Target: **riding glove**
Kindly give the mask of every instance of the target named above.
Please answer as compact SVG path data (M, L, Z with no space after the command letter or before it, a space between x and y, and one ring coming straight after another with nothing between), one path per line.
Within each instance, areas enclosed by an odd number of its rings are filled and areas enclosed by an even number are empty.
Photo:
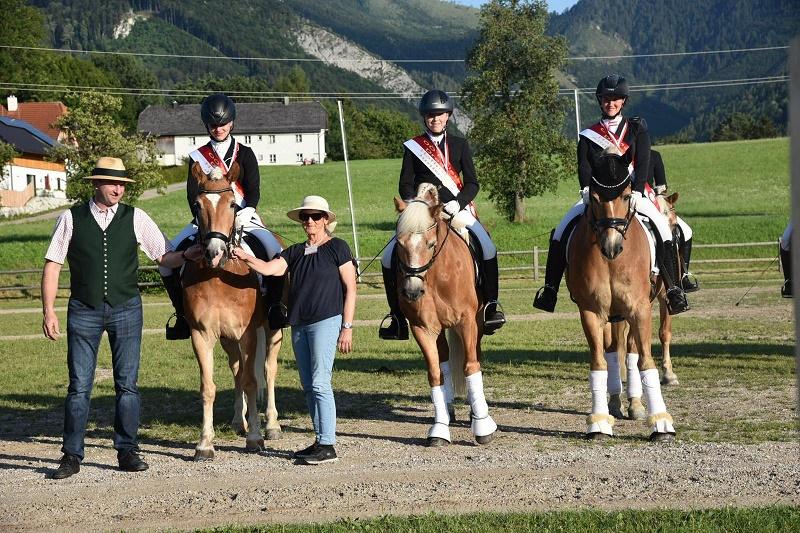
M238 211L235 216L235 225L237 228L249 223L252 219L255 214L255 208L251 207L245 207Z
M451 218L455 217L461 209L460 203L456 200L452 200L444 204L443 208L446 214Z

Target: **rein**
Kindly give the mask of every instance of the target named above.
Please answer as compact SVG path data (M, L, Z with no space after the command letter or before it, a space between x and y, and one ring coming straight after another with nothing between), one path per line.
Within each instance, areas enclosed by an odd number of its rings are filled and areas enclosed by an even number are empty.
M235 220L228 235L215 231L204 232L202 227L198 224L200 243L203 247L207 246L209 240L214 238L222 240L226 244L225 248L226 252L224 256L220 259L220 268L224 267L228 257L230 257L233 248L241 242L241 238L243 231L241 227L237 233L236 229ZM226 192L234 192L231 186L219 189L208 189L201 186L198 192L200 194L220 194Z
M598 202L590 195L590 204L589 209L591 216L587 217L590 225L598 240L601 232L609 229L613 229L617 231L622 235L623 239L626 238L626 233L634 216L635 210L631 201L628 199L628 212L625 218L610 217L598 219L594 217L594 213L591 208L591 204Z

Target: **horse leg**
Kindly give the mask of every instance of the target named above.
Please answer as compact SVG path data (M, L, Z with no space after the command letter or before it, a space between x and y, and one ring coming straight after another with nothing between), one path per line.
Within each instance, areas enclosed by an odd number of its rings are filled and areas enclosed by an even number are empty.
M428 379L431 390L431 398L434 409L434 422L427 434L426 446L433 447L445 446L451 443L449 427L449 418L440 368L437 341L438 335L434 336L428 333L426 329L418 326L412 326L412 332L423 353L428 370Z
M589 381L592 398L592 410L587 419L587 437L594 440L599 440L614 434L612 428L615 420L609 413L607 401L607 389L608 373L606 360L604 354L603 334L604 326L597 314L589 310L581 309L580 313L583 329L589 345L590 355L590 370Z
M606 361L608 376L607 385L609 396L608 408L610 415L616 418L622 418L621 403L620 395L622 390L622 384L620 364L620 348L625 345L619 340L625 338L625 330L626 322L623 321L615 323L607 323L603 332L605 351L604 356Z
M239 349L241 356L241 386L245 396L246 404L248 432L246 438L246 450L250 452L257 452L263 450L264 442L260 432L260 424L257 403L257 382L255 374L255 367L257 340L257 333L255 328L247 328L239 342Z
M642 306L648 309L641 309L632 317L631 328L640 351L639 370L648 414L647 423L651 430L650 441L668 441L674 439L675 431L671 415L667 411L666 406L662 396L658 371L651 352L651 333L652 327L650 306Z
M278 359L283 337L282 329L270 330L266 327L263 327L264 332L269 331L267 347L267 353L266 364L264 368L267 392L267 404L265 410L265 419L266 423L265 432L265 438L268 440L276 440L282 438L282 432L281 427L278 421L278 412L276 407L275 390L275 385L278 368Z
M646 417L646 410L641 400L642 396L642 385L639 367L639 352L633 332L632 326L628 333L627 339L626 371L627 375L626 390L628 401L628 419L633 420L644 420Z
M213 406L216 392L216 388L213 378L214 363L213 358L213 349L216 339L208 339L200 332L192 329L191 336L193 348L199 365L201 376L201 383L200 392L203 405L203 421L201 431L200 440L196 446L194 461L210 460L214 458L214 449Z
M455 421L455 413L454 400L455 394L453 378L450 363L450 349L445 330L437 337L437 349L439 356L439 367L442 378L442 382L448 414L450 421Z
M662 385L679 385L678 379L673 371L670 354L671 338L671 316L668 312L665 300L660 297L659 302L660 322L659 337L662 347Z
M240 357L238 344L225 338L219 340L228 356L228 364L233 376L234 384L234 413L230 424L233 431L240 436L245 436L247 432L247 422L245 418L245 400L243 391L241 387L241 372Z
M482 373L478 356L478 325L476 321L466 320L456 329L462 342L464 353L464 370L467 392L467 401L470 407L471 430L478 444L487 444L493 440L498 426L490 415L484 392Z

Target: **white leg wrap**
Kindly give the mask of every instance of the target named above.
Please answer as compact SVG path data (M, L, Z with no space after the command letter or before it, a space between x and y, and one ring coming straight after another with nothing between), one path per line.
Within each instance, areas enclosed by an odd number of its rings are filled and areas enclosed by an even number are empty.
M642 385L638 365L639 353L628 353L626 357L627 381L626 391L628 398L640 398L642 395Z
M659 373L657 369L649 369L641 372L641 377L648 414L648 424L652 432L667 433L675 433L671 417L668 413L661 392Z
M605 359L607 364L608 380L607 382L608 394L619 394L622 390L622 383L620 373L618 352L614 351L605 353Z
M452 376L450 368L449 361L444 362L440 363L440 371L442 375L444 394L445 400L447 404L452 404L454 401L454 388Z
M441 386L431 387L431 397L434 407L434 423L428 431L428 438L440 438L445 440L451 442L449 427L449 417L445 400L444 390Z
M471 408L471 428L474 435L480 437L492 434L497 428L496 424L489 414L488 407L484 394L482 378L482 372L478 372L465 378L467 390L467 400Z
M609 414L607 402L607 391L608 371L590 371L590 377L589 381L592 398L592 414Z

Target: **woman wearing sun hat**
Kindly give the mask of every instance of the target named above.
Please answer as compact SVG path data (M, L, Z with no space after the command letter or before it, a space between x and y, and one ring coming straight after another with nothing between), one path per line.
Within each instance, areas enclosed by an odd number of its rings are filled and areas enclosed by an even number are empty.
M336 410L331 381L336 347L344 354L352 350L352 322L354 318L356 297L356 270L352 252L344 240L332 236L336 223L336 217L323 197L311 195L304 198L301 206L286 212L289 218L301 223L308 240L285 248L279 256L268 262L259 259L238 248L233 251L233 257L242 260L253 270L267 276L279 276L290 272L289 321L292 331L292 342L302 386L315 432L315 442L307 448L295 453L296 458L308 465L336 461L335 440Z

